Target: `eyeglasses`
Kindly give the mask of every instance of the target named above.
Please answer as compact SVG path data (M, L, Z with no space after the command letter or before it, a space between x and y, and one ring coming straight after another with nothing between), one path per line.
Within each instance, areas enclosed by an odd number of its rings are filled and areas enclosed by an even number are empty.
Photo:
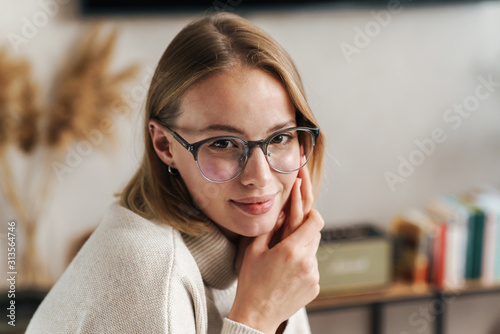
M202 175L209 181L220 183L229 181L237 177L245 167L252 149L257 146L261 148L270 167L281 173L290 173L298 170L305 166L312 153L320 132L320 128L295 127L281 130L272 134L264 140L254 141L246 141L240 138L232 136L220 136L210 138L190 144L177 133L165 127L184 148L191 152Z

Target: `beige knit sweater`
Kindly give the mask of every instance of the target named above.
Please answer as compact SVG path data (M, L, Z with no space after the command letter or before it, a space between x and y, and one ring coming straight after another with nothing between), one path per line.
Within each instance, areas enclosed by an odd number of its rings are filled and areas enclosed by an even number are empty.
M108 334L143 333L228 333L243 334L260 332L226 318L234 300L237 282L234 267L235 247L218 229L196 238L183 236L169 227L145 219L114 203L110 208L99 226L52 289L40 306L28 326L26 334L41 333L104 333ZM311 333L304 308L289 319L285 334Z

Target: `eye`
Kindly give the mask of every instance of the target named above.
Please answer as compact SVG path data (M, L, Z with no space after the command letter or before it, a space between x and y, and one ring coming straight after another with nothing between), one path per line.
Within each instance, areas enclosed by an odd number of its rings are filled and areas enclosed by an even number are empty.
M283 133L277 135L271 139L270 144L275 145L273 144L278 144L282 145L287 143L292 139L295 137L290 134L287 134Z
M221 150L225 149L229 149L237 147L237 145L233 140L227 139L220 139L210 143L210 145L209 146L214 149L218 149Z

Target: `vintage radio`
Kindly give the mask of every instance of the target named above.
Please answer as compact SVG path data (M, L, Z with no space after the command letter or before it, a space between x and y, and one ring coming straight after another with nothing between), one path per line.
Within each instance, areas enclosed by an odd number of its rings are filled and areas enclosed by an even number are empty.
M339 228L322 230L322 240L317 255L320 277L320 294L342 293L362 290L382 288L390 283L392 275L392 248L390 238L379 229L372 225L365 224Z

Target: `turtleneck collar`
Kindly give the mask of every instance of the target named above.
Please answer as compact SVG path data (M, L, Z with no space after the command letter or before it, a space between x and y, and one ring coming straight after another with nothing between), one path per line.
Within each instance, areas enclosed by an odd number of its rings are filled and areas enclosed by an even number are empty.
M234 264L236 253L236 247L216 226L208 232L195 237L182 234L185 243L193 256L198 266L205 284L216 289L226 289L236 280L237 275L234 268Z

